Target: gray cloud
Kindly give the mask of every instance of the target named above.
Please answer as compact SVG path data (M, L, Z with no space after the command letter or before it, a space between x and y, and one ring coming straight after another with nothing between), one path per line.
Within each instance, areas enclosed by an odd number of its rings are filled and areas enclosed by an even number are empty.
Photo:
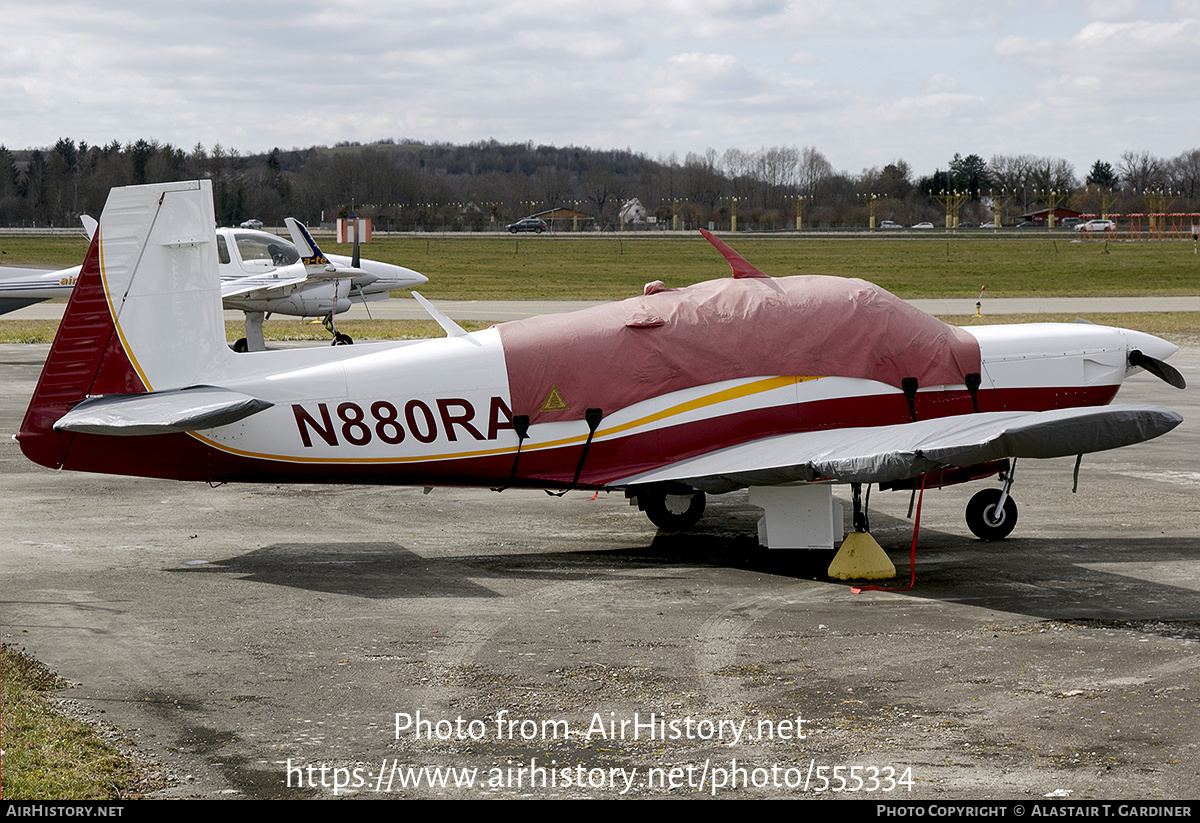
M857 0L660 2L562 0L551 4L415 0L397 5L341 0L244 4L214 0L184 5L140 2L34 4L0 0L0 14L17 36L0 56L0 142L14 148L45 146L64 136L96 143L151 138L181 146L220 144L246 151L388 137L459 142L488 139L629 148L654 155L777 145L815 145L839 167L852 171L904 157L922 174L946 163L954 152L1063 155L1080 167L1139 148L1170 156L1195 146L1200 129L1199 3L1081 2L1041 9L975 10L946 0L884 5Z

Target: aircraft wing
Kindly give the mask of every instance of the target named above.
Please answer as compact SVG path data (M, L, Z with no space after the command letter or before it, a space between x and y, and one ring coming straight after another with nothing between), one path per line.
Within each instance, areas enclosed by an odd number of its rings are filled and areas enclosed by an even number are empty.
M37 303L42 302L47 298L34 297L30 298L14 298L0 297L0 315L15 311Z
M280 277L274 274L250 275L221 282L221 295L222 299L233 297L247 297L263 299L269 299L280 295L269 293L274 290L307 282L308 278L306 274L302 273L294 276Z
M1170 431L1183 420L1179 414L1158 406L1121 405L1032 412L991 412L940 418L888 426L832 429L775 436L729 447L608 484L617 487L676 480L706 492L719 493L744 487L773 485L799 481L830 480L842 482L878 483L912 478L947 466L969 466L1003 458L1051 458L1101 451L1148 440Z
M74 279L78 272L78 268L61 270L30 268L5 267L0 267L0 315L52 298L69 297ZM70 282L63 284L64 278Z

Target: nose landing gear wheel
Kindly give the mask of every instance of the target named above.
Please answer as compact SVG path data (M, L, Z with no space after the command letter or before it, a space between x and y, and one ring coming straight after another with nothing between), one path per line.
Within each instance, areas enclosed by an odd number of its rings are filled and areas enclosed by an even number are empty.
M1017 520L1017 506L1011 497L1006 497L1002 508L996 509L1002 493L1001 489L986 489L973 496L967 505L965 515L967 524L971 531L983 541L999 541L1007 537L1014 530Z
M344 345L351 345L353 342L352 338L345 334L339 332L335 334L331 345L337 346Z

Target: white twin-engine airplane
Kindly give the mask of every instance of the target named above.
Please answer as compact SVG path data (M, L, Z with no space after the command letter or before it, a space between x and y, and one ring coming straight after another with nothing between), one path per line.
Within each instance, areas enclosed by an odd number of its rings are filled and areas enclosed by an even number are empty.
M334 315L347 311L354 301L386 300L391 290L412 288L428 281L424 274L399 266L360 258L356 239L353 256L324 255L304 225L290 217L285 219L293 242L267 232L235 228L217 228L215 234L220 293L226 309L245 311L246 337L236 342L235 351L265 351L262 327L264 319L273 314L323 318L336 346L353 342L350 337L335 330ZM58 271L0 268L0 315L51 298L69 297L81 271L79 266ZM95 235L97 221L85 215L81 218L90 238Z
M432 310L449 335L442 339L234 354L224 341L210 183L203 181L114 189L17 439L29 459L52 468L204 481L359 483L622 490L661 527L688 527L700 517L706 494L750 487L752 502L765 509L759 540L771 547L831 547L842 535L841 509L831 498L832 483L875 484L912 489L1000 474L1004 485L980 493L967 510L971 528L986 540L1005 537L1015 522L1012 460L1077 455L1149 440L1175 428L1181 416L1157 406L1108 406L1127 374L1142 368L1182 387L1180 373L1163 362L1177 347L1147 333L1087 324L1044 324L955 329L862 280L812 276L771 279L710 235L734 269L734 277L674 290L650 283L643 296L578 312L519 320L470 334Z

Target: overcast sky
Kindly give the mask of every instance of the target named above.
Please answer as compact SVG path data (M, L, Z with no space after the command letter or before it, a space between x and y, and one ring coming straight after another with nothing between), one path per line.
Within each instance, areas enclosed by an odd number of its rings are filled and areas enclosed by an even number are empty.
M1116 164L1125 150L1170 157L1200 146L1200 0L1074 0L870 2L863 0L521 0L338 0L143 2L41 2L0 0L0 143L14 149L52 146L61 136L94 144L148 138L182 147L222 145L245 153L393 137L459 143L488 139L633 150L654 157L779 145L815 146L838 170L854 173L903 157L919 175L945 167L954 153L1064 156L1082 177L1097 158Z

